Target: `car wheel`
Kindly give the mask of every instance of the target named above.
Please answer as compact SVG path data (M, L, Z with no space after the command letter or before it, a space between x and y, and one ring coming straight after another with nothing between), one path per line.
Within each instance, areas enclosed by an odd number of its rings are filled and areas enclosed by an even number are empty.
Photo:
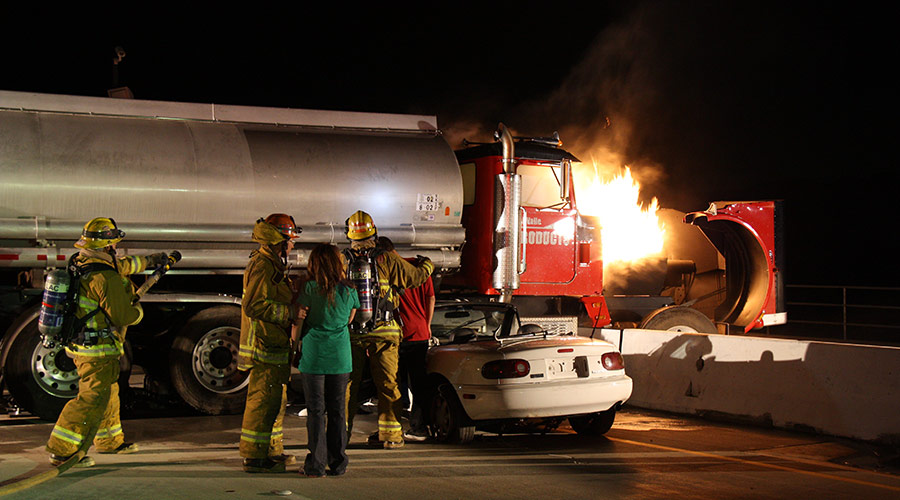
M706 333L713 334L717 333L716 325L707 317L702 313L692 308L681 306L661 308L653 312L645 318L640 327L642 329L657 330L690 333Z
M446 383L440 385L435 392L432 400L430 416L432 436L439 442L443 442L464 444L473 440L476 426L466 414L451 385Z
M597 436L602 435L609 431L613 424L616 412L613 407L608 410L592 414L574 417L569 417L569 422L572 428L579 434L591 436Z
M232 306L217 306L199 312L188 321L174 339L170 353L170 374L172 383L176 391L186 403L198 410L211 415L240 413L245 405L248 374L237 369L240 334L240 309Z

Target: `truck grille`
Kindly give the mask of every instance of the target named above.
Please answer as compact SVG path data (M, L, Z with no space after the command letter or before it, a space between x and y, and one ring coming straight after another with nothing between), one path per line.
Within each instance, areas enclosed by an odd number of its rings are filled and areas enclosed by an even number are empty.
M520 317L520 324L539 324L548 334L555 335L576 334L579 320L574 316L541 316L539 317Z

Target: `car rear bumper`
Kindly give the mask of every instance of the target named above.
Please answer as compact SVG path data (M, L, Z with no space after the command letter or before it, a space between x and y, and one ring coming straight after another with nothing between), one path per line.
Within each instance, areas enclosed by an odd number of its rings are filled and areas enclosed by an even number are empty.
M511 384L491 386L465 386L457 387L457 394L469 417L474 420L517 418L536 418L575 415L605 411L617 403L626 401L632 393L632 381L627 375L618 378L593 380L561 381L554 383L528 384Z

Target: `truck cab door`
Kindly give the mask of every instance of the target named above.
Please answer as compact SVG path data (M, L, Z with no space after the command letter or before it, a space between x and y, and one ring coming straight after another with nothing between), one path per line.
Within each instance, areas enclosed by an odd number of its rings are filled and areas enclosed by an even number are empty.
M561 197L560 183L562 178L560 166L519 164L517 173L522 176L522 208L525 221L525 237L522 243L522 258L525 262L525 269L521 276L522 285L559 284L568 283L574 280L576 273L576 212L567 199Z

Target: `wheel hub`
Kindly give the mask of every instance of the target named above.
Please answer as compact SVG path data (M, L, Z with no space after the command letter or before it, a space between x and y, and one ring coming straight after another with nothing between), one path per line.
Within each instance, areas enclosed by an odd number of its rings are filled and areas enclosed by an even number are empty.
M49 350L39 342L36 346L31 359L32 374L39 387L44 391L57 397L66 398L74 398L78 392L79 377L74 363L65 351L63 346L58 345Z
M231 351L227 348L220 346L215 348L214 348L210 354L210 362L215 369L226 369L233 363L234 359Z
M193 360L192 367L194 376L205 388L213 392L224 394L240 391L247 385L248 381L246 374L237 370L237 364L240 334L240 329L228 326L222 326L209 331L200 338L193 351Z

